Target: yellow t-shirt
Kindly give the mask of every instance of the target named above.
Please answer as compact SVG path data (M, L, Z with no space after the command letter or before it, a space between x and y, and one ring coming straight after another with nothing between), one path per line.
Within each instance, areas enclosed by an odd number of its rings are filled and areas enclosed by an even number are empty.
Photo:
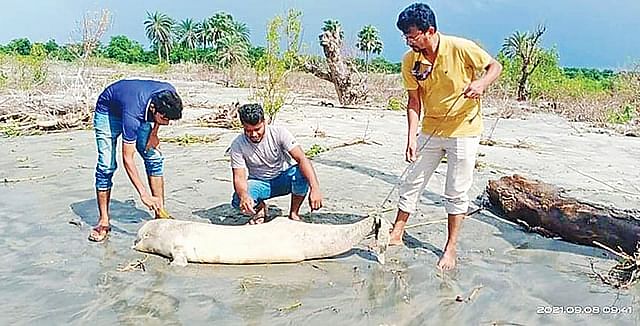
M470 82L476 79L476 73L482 71L490 64L492 57L475 43L466 39L445 35L438 33L440 37L437 56L434 64L430 62L420 53L409 50L404 56L402 62L402 71L403 83L406 90L418 90L420 95L422 108L422 131L427 134L433 134L443 137L461 137L480 136L483 130L483 124L480 109L480 100L467 99L463 96L459 96ZM417 60L421 62L420 73L431 67L432 71L424 81L418 81L411 72Z

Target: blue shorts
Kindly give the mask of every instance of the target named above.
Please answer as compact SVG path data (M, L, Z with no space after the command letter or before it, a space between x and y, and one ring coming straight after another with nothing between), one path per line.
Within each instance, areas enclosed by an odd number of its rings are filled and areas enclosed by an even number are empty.
M268 199L285 195L290 194L301 196L306 196L309 188L308 182L296 164L272 179L268 180L248 179L248 191L249 195L256 204L260 203ZM240 200L237 193L234 193L231 205L235 208L239 208Z
M94 125L98 156L95 175L95 185L97 190L109 190L112 186L112 177L117 168L116 157L116 147L119 136L122 134L122 117L99 113L94 113ZM152 148L147 151L145 149L152 127L151 122L141 123L137 133L136 148L142 157L144 161L146 172L148 176L162 176L164 158L160 152Z

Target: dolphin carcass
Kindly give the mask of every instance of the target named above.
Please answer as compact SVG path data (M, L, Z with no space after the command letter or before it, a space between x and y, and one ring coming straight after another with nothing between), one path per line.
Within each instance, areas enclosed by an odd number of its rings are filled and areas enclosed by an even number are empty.
M267 223L255 225L233 226L169 219L157 219L146 222L139 230L134 245L135 250L171 258L173 265L185 266L188 262L199 263L244 264L275 263L291 263L311 259L334 257L347 252L367 237L375 236L374 250L380 263L384 263L384 256L389 240L390 223L383 218L371 215L356 223L335 225L325 224L316 224L294 221L284 217L278 217Z

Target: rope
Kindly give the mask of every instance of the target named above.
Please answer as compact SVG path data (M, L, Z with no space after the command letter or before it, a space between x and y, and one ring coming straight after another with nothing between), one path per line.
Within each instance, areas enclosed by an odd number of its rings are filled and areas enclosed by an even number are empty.
M412 162L405 168L400 177L401 181L405 176L409 169L413 167L418 160L418 157L424 148L429 142L432 139L433 135L437 133L439 128L442 124L447 118L450 112L459 100L464 94L463 92L457 96L455 100L452 104L448 109L443 118L436 126L433 131L428 137L427 139L420 147L417 151L416 160ZM397 187L399 183L396 183L392 188L383 201L380 205L380 209L384 209L385 204Z

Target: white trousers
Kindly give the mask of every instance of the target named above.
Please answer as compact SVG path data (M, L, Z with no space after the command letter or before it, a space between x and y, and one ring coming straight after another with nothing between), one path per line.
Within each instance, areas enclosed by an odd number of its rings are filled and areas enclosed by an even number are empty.
M447 169L445 191L443 196L445 209L448 214L464 214L468 212L469 202L468 192L472 185L476 156L479 146L479 137L452 138L433 136L429 139L429 135L420 133L417 142L417 160L409 167L405 177L399 188L399 195L398 209L411 214L415 212L419 198L423 192L430 178L446 154L447 160ZM424 145L428 138L428 143Z

